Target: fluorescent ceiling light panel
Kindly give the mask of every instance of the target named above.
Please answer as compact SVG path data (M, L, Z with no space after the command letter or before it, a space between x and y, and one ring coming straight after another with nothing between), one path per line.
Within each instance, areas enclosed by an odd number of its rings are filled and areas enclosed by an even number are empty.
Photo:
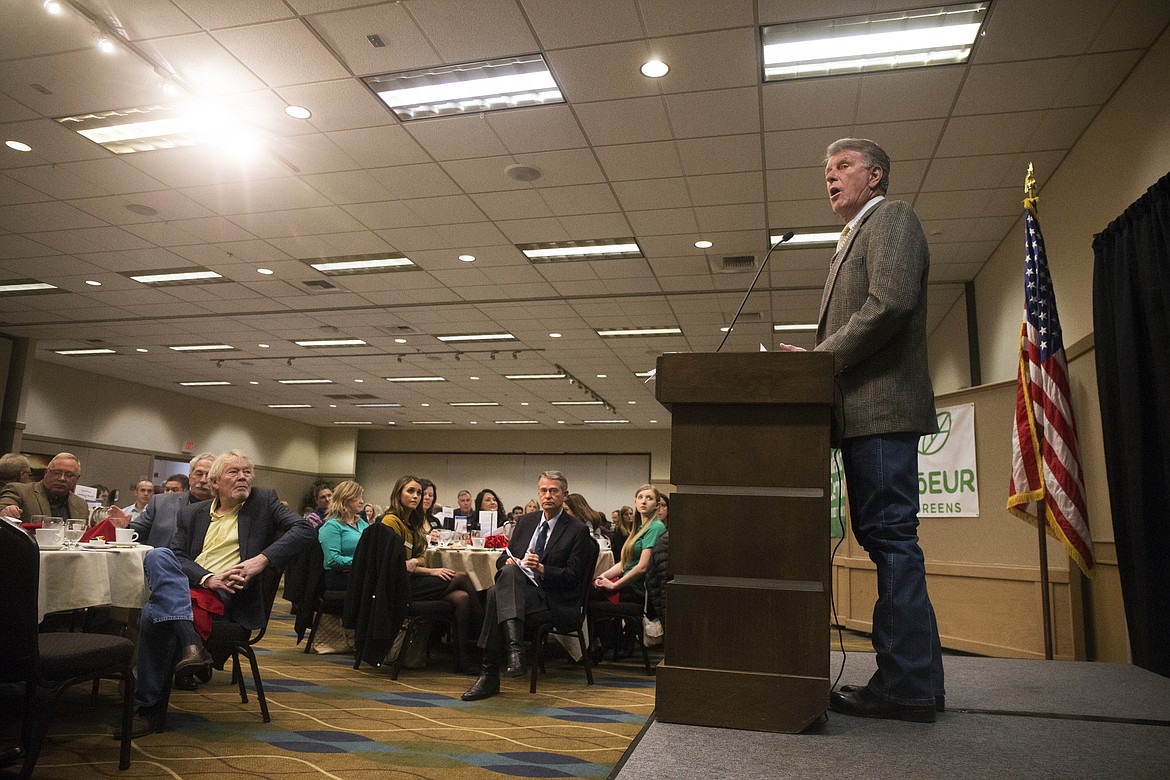
M596 405L602 405L603 402L599 400L591 400L587 401L569 401L551 402L551 405L562 406L573 406Z
M374 424L370 421L334 421L333 425L334 424L339 425L371 425Z
M445 378L438 376L417 376L413 377L385 377L386 381L393 382L439 382L446 381Z
M426 421L412 421L412 424L421 425L449 425L454 423L448 420L428 420Z
M583 424L628 424L630 420L624 419L607 419L603 420L584 420Z
M682 335L681 329L676 327L648 327L646 328L624 328L597 330L598 336L605 338L627 337L638 336L657 336Z
M115 350L106 348L94 348L90 349L78 349L54 350L55 354L70 356L85 356L96 355L117 354Z
M327 384L332 384L334 380L324 379L294 379L278 380L279 383L289 385Z
M496 420L494 424L503 425L519 425L538 424L538 420Z
M318 258L303 261L322 274L329 276L374 273L417 269L416 265L408 258L398 253L376 253L370 254L341 257Z
M326 347L349 346L362 346L368 344L364 340L347 338L342 338L338 339L330 339L312 340L294 341L294 344L303 347Z
M362 403L353 405L356 407L361 408L380 408L401 407L401 404L397 403Z
M966 62L986 17L988 3L981 2L768 26L762 27L764 81L772 81L849 73L858 73Z
M773 332L814 332L817 328L817 324L813 323L807 324L773 324Z
M652 377L656 375L656 369L652 369L644 372L635 372L635 376L642 378L647 378Z
M586 260L608 258L634 258L643 257L642 251L634 238L624 238L518 244L517 248L533 263Z
M38 294L60 289L53 285L30 279L18 279L14 280L0 281L0 295Z
M500 405L499 403L495 402L449 402L449 405L455 407L496 407Z
M453 335L445 335L435 337L442 342L477 342L500 341L515 340L515 336L509 333L495 333L493 334L475 334Z
M198 284L209 283L219 280L223 282L229 281L216 272L203 268L189 268L169 269L147 272L121 272L121 275L140 283L159 286L172 286L184 284Z
M433 67L419 70L371 76L362 80L399 119L405 121L466 113L473 113L526 106L546 105L565 102L563 97L542 55L535 54L491 60Z
M235 349L230 345L219 343L210 343L206 344L172 345L168 345L168 349L180 352L220 351L229 351Z
M505 378L511 380L547 380L564 379L567 375L563 373L551 373L549 374L521 374L505 375Z
M312 405L308 404L268 404L267 407L274 409L285 409L308 408L312 408Z
M226 386L231 385L231 382L223 380L217 380L215 381L201 381L181 382L177 383L182 386L193 387L222 386Z
M794 237L777 248L786 249L799 248L817 245L835 245L841 233L841 228L824 227L826 228L813 228L802 231L795 231ZM774 245L780 242L784 234L770 235L770 242Z
M255 130L235 120L229 108L210 103L190 103L170 105L155 105L106 111L56 118L61 125L116 154L126 154L215 143L225 149L250 147L255 145L257 135Z

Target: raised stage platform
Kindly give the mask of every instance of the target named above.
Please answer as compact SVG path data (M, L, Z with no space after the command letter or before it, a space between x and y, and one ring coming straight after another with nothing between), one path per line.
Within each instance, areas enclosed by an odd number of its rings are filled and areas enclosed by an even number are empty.
M947 709L933 725L855 718L830 713L801 734L793 735L709 728L650 722L609 777L619 780L686 779L865 778L869 780L949 777L986 780L1095 778L1170 778L1170 680L1133 666L1079 662L1033 661L950 656L946 657ZM875 665L872 653L850 652L840 684L865 684ZM836 677L842 655L832 653L832 677Z

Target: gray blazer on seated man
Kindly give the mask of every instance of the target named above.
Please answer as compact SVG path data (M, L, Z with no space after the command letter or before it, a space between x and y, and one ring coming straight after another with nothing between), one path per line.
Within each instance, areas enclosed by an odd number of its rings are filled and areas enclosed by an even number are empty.
M213 498L209 477L210 469L215 458L214 454L205 452L195 456L190 463L189 492L156 494L141 513L131 521L122 511L111 508L107 518L117 526L131 528L139 533L139 542L155 547L169 547L177 532L179 512L184 506Z

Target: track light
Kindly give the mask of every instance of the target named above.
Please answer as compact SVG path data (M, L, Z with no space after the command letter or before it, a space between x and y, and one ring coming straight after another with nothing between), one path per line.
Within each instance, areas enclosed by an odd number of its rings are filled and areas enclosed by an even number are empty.
M222 368L223 364L223 360L217 360L216 363L216 367L218 368Z
M403 361L403 357L400 355L397 356L397 361L398 363L402 363Z
M456 362L462 361L461 360L461 353L456 352L454 358Z
M491 352L490 355L490 360L494 361L497 357L497 353L495 352Z
M513 354L513 358L514 360L518 360L518 352L514 351Z
M293 363L293 357L292 359L291 357L287 359L287 365L288 367L292 367Z

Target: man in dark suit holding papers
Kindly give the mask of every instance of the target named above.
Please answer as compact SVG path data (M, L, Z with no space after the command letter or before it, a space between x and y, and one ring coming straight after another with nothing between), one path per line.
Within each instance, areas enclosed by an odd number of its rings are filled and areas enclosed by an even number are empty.
M944 704L943 673L935 615L927 592L923 555L918 543L917 444L921 435L938 431L927 359L926 322L929 251L921 225L909 203L885 199L891 167L888 155L872 141L852 138L835 141L826 151L826 184L832 210L846 224L830 266L822 298L815 349L834 354L836 395L833 413L833 446L841 447L853 533L876 565L878 582L872 634L878 668L866 686L846 686L830 695L830 709L844 714L930 723ZM780 349L799 349L781 343Z
M521 516L505 553L498 558L496 584L488 591L484 622L479 642L484 654L481 676L461 698L466 701L480 700L499 694L501 669L504 676L519 677L527 674L524 658L524 625L527 620L544 621L550 617L559 630L572 630L579 620L585 578L593 573L585 571L591 556L589 545L595 544L586 525L562 509L568 491L566 478L558 471L545 471L538 480L538 494L541 510Z

